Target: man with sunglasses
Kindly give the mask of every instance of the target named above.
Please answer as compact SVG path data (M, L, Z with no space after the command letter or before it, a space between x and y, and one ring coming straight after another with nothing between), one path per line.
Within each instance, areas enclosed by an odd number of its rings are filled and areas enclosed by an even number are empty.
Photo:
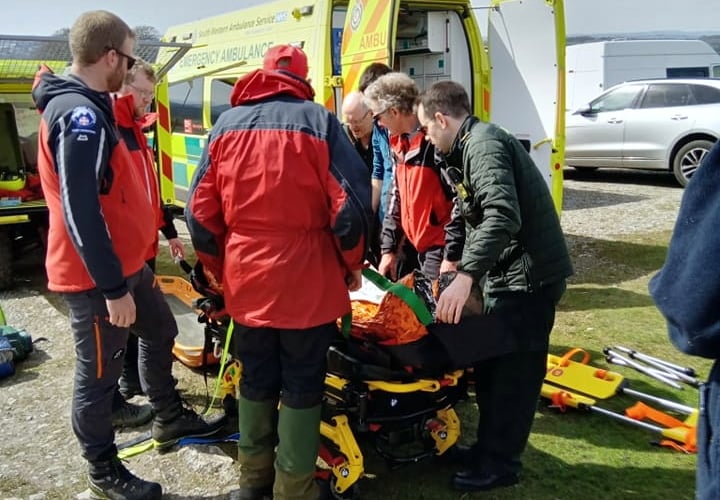
M91 11L81 15L72 26L69 39L73 61L69 74L63 78L46 71L38 76L32 95L41 114L38 168L49 211L49 228L46 262L49 289L62 294L70 310L71 329L75 340L76 362L71 419L83 456L89 463L88 479L92 496L99 498L128 499L159 499L162 495L161 485L135 477L118 459L112 423L112 404L122 366L130 325L138 332L143 388L155 413L151 435L160 447L170 446L182 437L211 435L222 428L222 420L206 421L182 404L172 376L172 347L177 328L173 315L145 260L157 234L153 207L125 143L119 138L109 92L118 92L133 63L134 33L120 18L106 11Z
M465 236L465 227L455 208L453 188L450 181L442 171L442 159L436 154L436 150L421 131L415 109L415 102L418 96L418 89L414 81L405 73L393 72L380 77L365 89L365 96L373 112L373 117L390 133L390 143L395 160L395 171L388 209L383 222L381 241L381 260L377 271L394 279L398 278L398 254L406 237L417 251L421 270L431 279L437 279L441 273L453 271L462 254Z
M567 247L550 192L540 172L520 142L508 132L494 124L483 122L471 115L469 96L461 85L450 80L434 83L420 98L417 113L425 135L446 156L449 167L456 170L461 212L467 224L467 240L456 276L438 299L436 318L443 323L458 323L472 289L485 279L485 313L495 315L507 326L515 346L512 352L494 357L475 364L479 415L476 444L458 453L467 467L453 476L455 489L466 491L488 490L518 483L521 466L521 455L527 443L546 370L549 336L554 323L556 305L564 292L567 278L573 271Z

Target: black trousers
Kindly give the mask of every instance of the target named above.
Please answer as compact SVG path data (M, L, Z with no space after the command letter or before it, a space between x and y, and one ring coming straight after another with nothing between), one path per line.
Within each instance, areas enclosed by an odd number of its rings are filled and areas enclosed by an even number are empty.
M517 343L517 348L512 352L478 363L474 367L476 382L476 395L479 412L477 439L474 449L476 464L482 471L499 475L519 472L522 466L520 457L527 444L546 371L549 336L554 324L556 305L565 290L565 280L559 283L546 286L533 293L519 292L489 293L486 298L486 314L495 314L508 326Z
M139 364L138 359L139 355L138 340L138 334L131 328L128 338L121 378L121 383L133 386L140 386ZM113 404L113 410L119 409L125 401L118 391L116 392ZM156 258L154 257L146 261L146 263L152 272L155 274Z
M105 298L98 289L85 292L63 294L69 307L71 327L75 342L76 359L71 418L73 429L78 439L84 458L90 461L104 460L116 453L111 417L114 396L117 391L117 384L122 368L129 330L109 324ZM146 265L141 271L127 278L127 284L136 304L136 319L133 328L140 338L139 348L140 374L144 389L154 410L161 410L178 400L172 375L172 348L177 331L175 320L162 292L156 283L154 275Z
M311 408L320 404L322 399L326 369L326 353L333 338L339 334L335 322L299 330L262 327L256 328L235 325L235 354L242 364L242 375L240 383L240 393L246 399L259 402L280 399L283 405L296 409Z

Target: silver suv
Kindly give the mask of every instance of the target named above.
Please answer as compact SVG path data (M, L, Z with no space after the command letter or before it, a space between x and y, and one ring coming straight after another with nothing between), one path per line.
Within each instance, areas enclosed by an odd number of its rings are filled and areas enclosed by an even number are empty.
M592 169L603 167L667 170L673 172L680 185L685 186L703 158L720 136L720 79L703 78L699 79L659 79L630 81L615 86L566 117L566 165L580 169Z

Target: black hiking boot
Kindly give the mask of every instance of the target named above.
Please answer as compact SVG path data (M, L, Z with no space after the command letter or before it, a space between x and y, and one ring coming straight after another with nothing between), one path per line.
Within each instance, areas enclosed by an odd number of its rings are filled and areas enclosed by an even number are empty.
M205 419L191 409L185 407L179 400L170 407L158 412L152 425L152 437L156 444L156 448L161 449L170 447L177 443L181 438L198 437L206 437L218 433L223 427L225 423L225 415L215 416Z
M112 416L112 424L114 428L125 428L142 426L148 422L153 418L153 411L151 405L147 404L143 404L139 405L131 403L125 401L118 409L113 411Z
M144 395L142 389L138 380L133 381L126 379L123 375L119 380L118 384L120 393L125 400L128 400L132 398L137 395Z
M116 456L107 461L98 461L90 463L88 477L90 493L90 498L106 500L151 500L162 499L162 488L160 484L140 479L130 472Z

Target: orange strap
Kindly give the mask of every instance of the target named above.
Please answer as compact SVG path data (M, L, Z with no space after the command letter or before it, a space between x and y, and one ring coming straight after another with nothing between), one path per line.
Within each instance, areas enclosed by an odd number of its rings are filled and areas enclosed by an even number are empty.
M561 357L559 361L558 366L564 367L568 366L569 362L574 355L578 353L583 353L583 359L579 362L582 364L588 364L590 358L590 354L580 348L573 348L567 352Z
M697 448L695 444L690 444L690 443L682 445L673 440L666 439L659 441L659 445L666 447L688 454L693 454L697 452Z
M552 406L558 408L561 412L565 412L567 407L566 400L572 399L572 395L565 391L558 390L552 394L551 399Z

